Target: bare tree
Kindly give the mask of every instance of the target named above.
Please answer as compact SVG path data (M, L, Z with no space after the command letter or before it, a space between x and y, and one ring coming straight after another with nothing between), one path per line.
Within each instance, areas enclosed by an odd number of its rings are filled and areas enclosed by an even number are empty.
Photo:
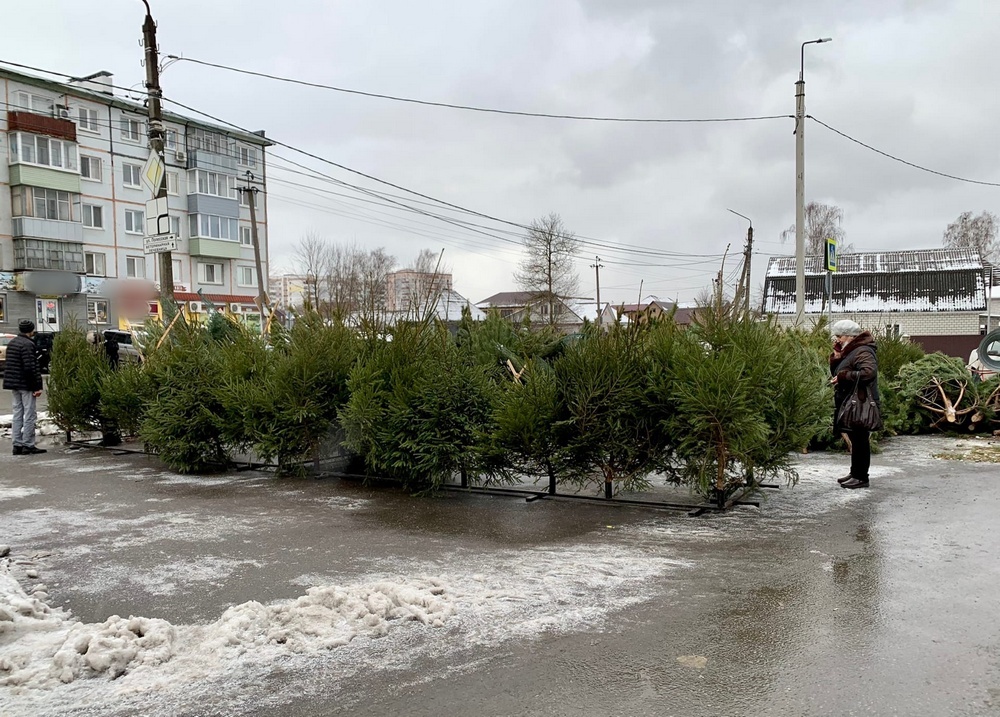
M358 279L357 310L359 318L363 323L380 328L385 323L387 278L395 267L396 259L381 248L358 254Z
M515 282L524 290L532 293L536 300L541 300L548 309L548 322L554 325L557 321L562 298L578 292L579 278L574 266L574 253L578 250L580 242L572 233L566 230L558 214L553 213L532 222L523 242L526 254L514 276Z
M970 248L978 250L983 259L994 263L1000 261L1000 241L998 241L998 216L985 210L978 217L967 211L959 215L955 222L949 224L943 235L943 243L945 247L954 248Z
M325 297L324 283L329 272L330 256L330 245L316 233L310 232L301 238L294 248L295 262L299 270L305 277L305 292L304 301L306 310L313 310L320 311Z
M845 243L846 239L846 233L842 226L844 214L842 209L834 205L829 205L816 202L809 202L805 208L805 255L824 255L827 238L835 239L839 253L846 253L852 250L853 246ZM796 233L796 227L794 223L781 233L781 241L794 240Z

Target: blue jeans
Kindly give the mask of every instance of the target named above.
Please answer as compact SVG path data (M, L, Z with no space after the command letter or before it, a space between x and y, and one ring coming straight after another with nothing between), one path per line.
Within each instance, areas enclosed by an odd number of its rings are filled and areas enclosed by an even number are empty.
M13 390L12 395L13 414L12 431L12 438L14 447L33 447L35 443L36 411L36 399L32 391L23 391Z

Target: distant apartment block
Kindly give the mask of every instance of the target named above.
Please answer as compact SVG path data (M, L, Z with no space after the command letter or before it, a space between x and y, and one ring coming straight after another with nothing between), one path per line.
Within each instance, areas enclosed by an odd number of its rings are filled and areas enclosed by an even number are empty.
M144 105L114 94L112 76L106 72L63 84L6 69L0 71L0 183L0 332L10 332L21 318L31 318L41 331L57 331L73 319L100 328L137 323L160 313L156 301L115 305L116 286L159 283L158 255L144 253L145 205L153 193L142 181L142 168L150 154L147 136L147 113ZM245 133L165 112L165 156L170 232L177 236L177 249L172 253L175 296L192 318L204 318L211 306L251 322L260 320L249 210L250 194L236 191L248 182L246 171L252 172L264 275L267 276L268 241L265 150L270 144L261 133Z
M386 307L389 312L404 312L416 307L423 307L452 291L452 273L421 272L407 269L398 271L388 274L386 286Z

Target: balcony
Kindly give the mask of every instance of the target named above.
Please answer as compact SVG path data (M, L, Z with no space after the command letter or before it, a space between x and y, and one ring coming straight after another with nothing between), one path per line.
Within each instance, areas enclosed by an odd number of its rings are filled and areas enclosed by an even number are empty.
M189 149L187 154L188 160L187 165L188 169L204 169L210 171L226 173L236 173L237 169L237 161L235 157L202 149Z
M84 255L82 242L74 242L54 241L32 238L15 238L13 242L14 258L14 270L39 270L73 272L81 274L85 273Z
M241 257L240 244L236 241L220 239L191 237L189 240L189 254L194 257L208 257L230 259L237 259Z
M32 238L45 239L63 242L82 243L84 234L83 225L79 222L44 219L29 217L12 217L12 234L14 238Z
M77 142L76 124L68 119L34 113L21 110L8 112L8 131L21 131L65 139L73 142Z

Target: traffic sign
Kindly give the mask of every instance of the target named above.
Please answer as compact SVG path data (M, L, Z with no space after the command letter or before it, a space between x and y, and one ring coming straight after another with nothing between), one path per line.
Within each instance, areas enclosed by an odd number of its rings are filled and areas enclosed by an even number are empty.
M156 236L170 233L170 220L168 212L168 202L166 197L160 197L146 201L145 210L146 235L151 236Z
M144 245L143 249L145 254L153 254L177 250L177 237L173 234L166 234L157 236L147 236L143 238Z
M837 272L837 249L836 240L829 237L826 241L825 264L826 271Z
M158 192L165 173L165 168L162 160L157 152L151 150L148 158L142 169L141 178L144 183L154 194Z

